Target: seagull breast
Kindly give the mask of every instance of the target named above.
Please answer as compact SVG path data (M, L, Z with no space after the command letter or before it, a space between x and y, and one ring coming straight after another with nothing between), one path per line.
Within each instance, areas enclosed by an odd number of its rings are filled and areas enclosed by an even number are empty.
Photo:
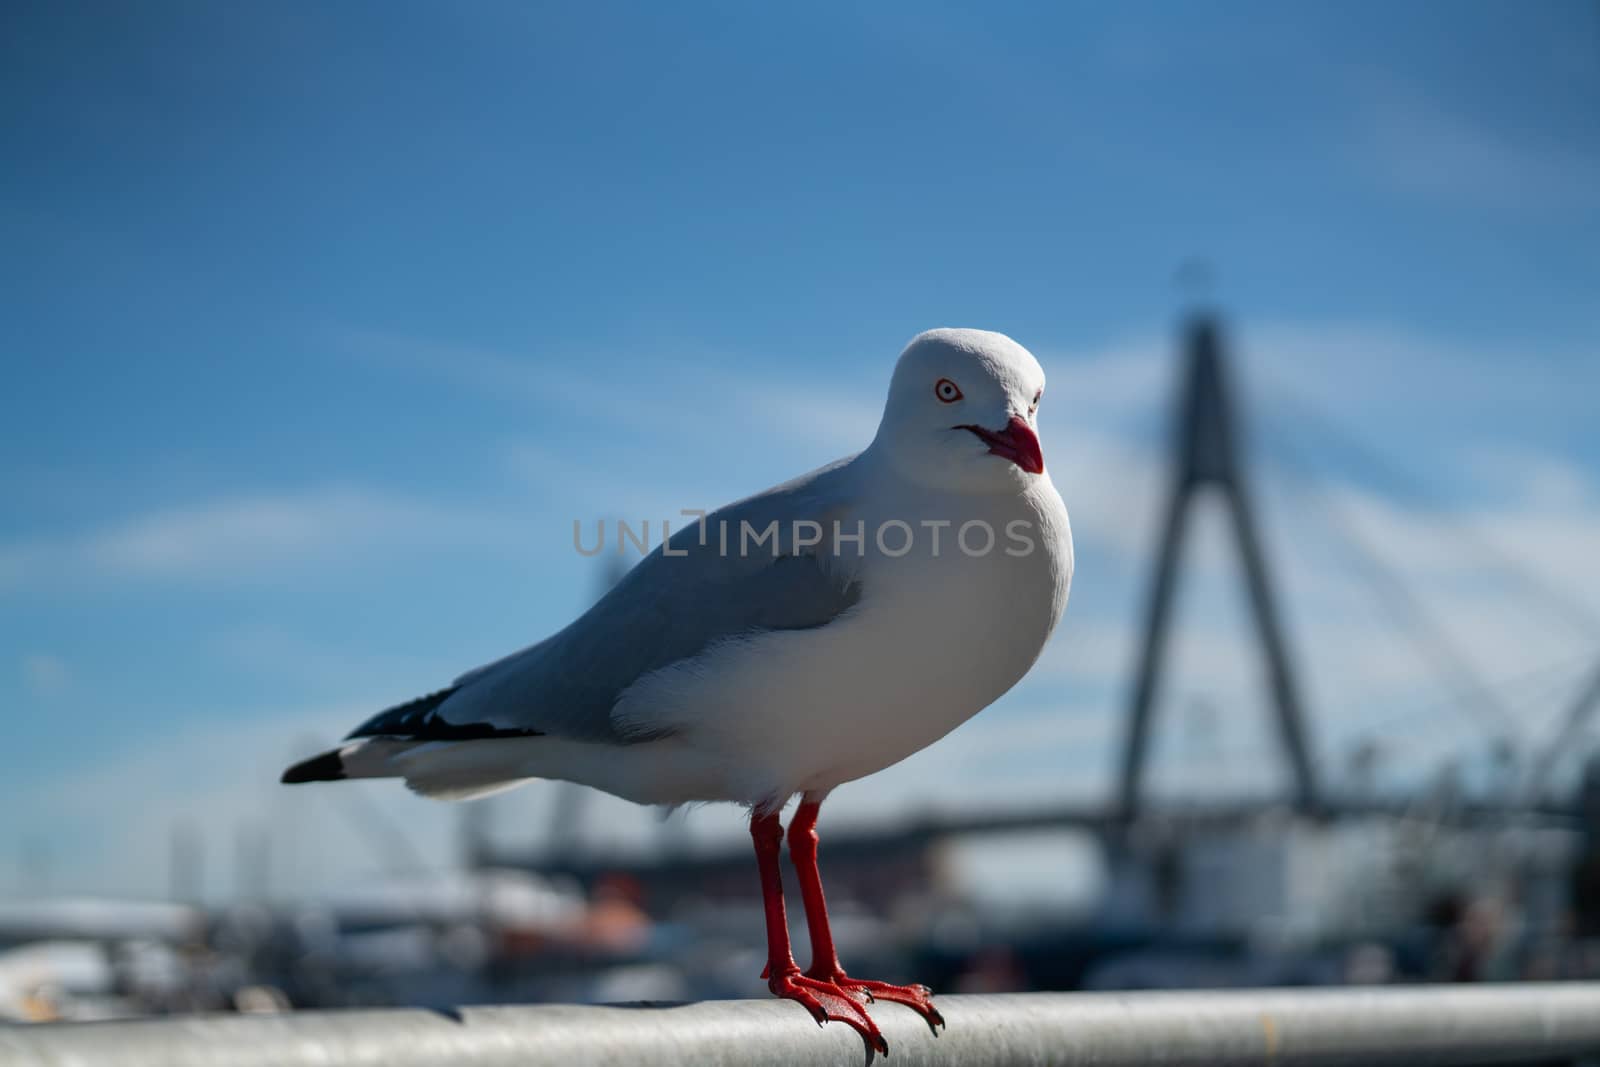
M724 793L748 804L802 790L824 790L889 766L939 739L1008 691L1036 661L1064 610L1073 566L1067 514L1053 486L1042 476L1027 493L990 495L890 494L862 513L868 541L857 569L861 600L845 617L817 629L752 634L648 676L622 696L618 711L649 707L652 720L671 724L676 737L725 769ZM891 552L880 551L875 534L880 524L899 522L913 530L912 549L897 555L904 532L898 527L884 538ZM935 555L932 531L941 535Z

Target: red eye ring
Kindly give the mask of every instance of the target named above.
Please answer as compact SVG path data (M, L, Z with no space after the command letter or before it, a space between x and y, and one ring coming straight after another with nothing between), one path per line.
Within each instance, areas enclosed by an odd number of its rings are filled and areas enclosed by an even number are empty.
M935 396L943 403L953 403L964 398L959 386L948 378L940 378L934 387Z

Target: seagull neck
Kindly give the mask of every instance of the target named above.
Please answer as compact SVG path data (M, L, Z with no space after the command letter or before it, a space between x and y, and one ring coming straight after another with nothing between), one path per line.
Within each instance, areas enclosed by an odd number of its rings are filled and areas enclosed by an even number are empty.
M920 477L913 464L908 463L896 453L894 446L885 439L885 433L881 430L873 442L858 456L861 471L866 477L880 481L885 479L922 490L939 488Z
M949 494L993 498L1017 495L1019 490L1027 491L1031 485L1019 484L1015 479L987 478L963 483L943 481L924 464L915 463L912 457L900 456L881 431L870 445L857 456L853 464L865 478L880 479L885 478L910 488L917 493ZM1028 480L1035 483L1046 478L1046 474Z

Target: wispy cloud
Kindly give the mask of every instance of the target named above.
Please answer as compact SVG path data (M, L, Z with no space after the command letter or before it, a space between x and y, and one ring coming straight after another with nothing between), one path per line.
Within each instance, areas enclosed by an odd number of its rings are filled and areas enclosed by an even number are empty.
M72 680L71 673L65 661L54 655L36 652L23 655L20 666L24 683L29 693L37 698L47 698L60 693L69 687Z
M423 376L498 395L511 395L548 402L552 391L567 393L568 381L538 359L539 352L514 353L452 340L442 340L370 329L342 328L330 332L329 338L337 350L380 369Z
M54 878L59 891L106 890L137 895L159 895L167 889L172 835L180 828L199 833L205 889L213 897L233 892L241 830L256 828L269 832L273 885L247 888L291 897L312 896L345 882L407 869L414 856L422 856L431 870L452 866L459 852L451 844L456 815L449 807L426 803L387 782L387 795L377 795L383 785L346 782L364 795L339 797L331 788L281 786L276 779L288 762L339 736L375 702L314 709L287 709L248 720L233 715L213 728L153 739L142 738L78 772L58 779L33 797L40 811L49 812L62 840L81 842L82 847L56 857ZM400 835L409 847L396 851L392 837Z
M1475 481L1503 500L1513 501L1539 513L1573 512L1596 507L1595 487L1584 470L1566 458L1518 446L1497 444L1470 450L1465 458Z
M1587 146L1539 133L1524 126L1512 129L1494 125L1485 117L1451 109L1419 87L1392 79L1368 79L1365 85L1364 127L1376 178L1403 192L1469 207L1545 215L1600 211L1600 156Z
M517 352L369 330L343 330L335 334L335 344L355 357L391 371L421 375L484 394L521 396L551 408L575 405L611 427L725 441L739 429L754 429L847 450L863 448L875 432L881 408L878 397L863 397L824 387L788 361L702 352L686 359L682 351L648 353L648 366L670 370L647 373L638 352L627 358L617 354L563 352L558 360L546 352ZM627 367L627 381L617 377Z
M448 661L431 650L402 652L377 648L359 635L309 637L284 621L254 620L223 627L205 641L204 650L241 679L241 687L247 688L250 679L271 680L275 685L290 681L310 692L339 696L372 685L374 680L383 680L385 695L368 707L368 713L408 696L408 683L417 692L427 691L463 672L466 664Z
M110 520L94 528L54 538L0 545L0 583L61 581L64 576L82 577L242 579L269 572L284 565L448 544L511 550L525 539L528 523L524 518L488 511L472 505L430 501L383 491L345 486L242 494Z

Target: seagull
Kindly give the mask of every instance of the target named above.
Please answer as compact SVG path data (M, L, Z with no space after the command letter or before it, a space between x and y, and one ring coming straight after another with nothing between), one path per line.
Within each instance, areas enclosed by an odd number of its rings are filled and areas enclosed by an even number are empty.
M835 952L817 860L819 807L832 789L893 765L944 736L1008 691L1035 663L1065 609L1074 564L1068 513L1046 470L1036 423L1046 375L1029 351L1002 333L939 328L914 337L896 362L879 428L864 451L704 516L669 535L577 621L537 644L464 674L448 687L375 715L355 729L341 746L288 768L283 783L396 777L422 796L464 800L540 778L578 782L646 806L725 801L746 806L763 894L770 991L807 1008L818 1022L843 1021L882 1053L888 1046L864 1005L877 999L907 1004L937 1030L944 1024L927 987L862 980L846 974ZM812 951L811 966L802 972L791 951L779 864L785 834L779 814L798 795L786 838L801 890Z

